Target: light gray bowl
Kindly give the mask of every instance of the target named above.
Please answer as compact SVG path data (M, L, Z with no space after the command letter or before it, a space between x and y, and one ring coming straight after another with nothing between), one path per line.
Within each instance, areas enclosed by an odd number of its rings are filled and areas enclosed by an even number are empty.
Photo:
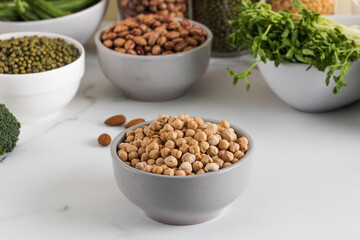
M193 25L198 25L204 29L208 34L208 38L203 44L198 47L186 52L162 56L136 56L127 54L119 53L104 46L101 41L100 37L104 30L108 28L109 26L99 30L95 35L95 39L100 65L106 77L122 90L124 94L133 99L144 101L164 101L174 99L183 95L205 72L208 67L211 51L211 44L213 36L210 30L205 26L199 23L192 21Z
M138 207L142 209L147 216L156 221L167 224L176 225L187 225L203 223L217 217L225 207L231 203L244 191L249 179L254 148L254 143L250 136L244 131L238 127L232 126L238 136L245 136L249 141L249 149L245 156L237 163L229 167L210 173L200 175L188 176L170 176L154 174L141 171L126 165L117 155L117 146L124 141L126 132L145 125L149 125L152 121L137 125L122 132L114 139L111 145L111 153L113 161L113 166L116 183L124 195L133 203ZM218 121L203 119L210 122L219 123Z

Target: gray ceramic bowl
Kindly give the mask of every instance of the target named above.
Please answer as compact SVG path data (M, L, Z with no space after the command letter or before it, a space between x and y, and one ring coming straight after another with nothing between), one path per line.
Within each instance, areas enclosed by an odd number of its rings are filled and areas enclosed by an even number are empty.
M198 25L207 31L208 36L207 40L200 46L192 50L186 52L162 56L136 56L117 52L107 48L101 42L100 37L104 30L108 28L109 26L99 30L95 36L95 41L97 49L100 65L106 77L122 90L124 94L131 98L143 101L164 101L174 99L183 95L205 72L208 67L211 51L212 33L207 27L199 23L191 21L194 25Z
M153 174L141 171L126 165L117 155L117 146L124 141L126 132L145 125L150 125L151 121L137 125L122 132L113 141L111 147L111 153L113 161L113 166L115 178L118 186L122 192L130 201L143 210L147 216L156 221L167 224L178 225L186 225L203 223L216 217L220 214L222 210L235 200L244 191L249 179L254 148L254 143L250 136L240 128L233 126L237 135L248 137L249 143L249 149L245 156L237 163L229 167L210 173L200 175L188 176L170 176ZM210 122L218 123L218 121L203 119Z

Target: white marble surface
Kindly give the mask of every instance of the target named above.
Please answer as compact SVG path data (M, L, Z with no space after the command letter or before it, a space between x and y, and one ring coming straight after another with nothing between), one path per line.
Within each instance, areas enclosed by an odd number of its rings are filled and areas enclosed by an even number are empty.
M252 60L248 56L225 60L213 59L206 75L182 98L170 102L152 103L138 102L125 98L103 75L98 64L94 48L91 43L87 48L87 71L77 96L56 118L41 122L22 126L20 140L16 149L0 163L0 238L5 240L22 239L46 240L51 239L102 239L204 239L235 239L258 240L270 239L283 240L317 240L360 239L360 102L339 111L321 114L309 114L295 111L286 105L273 94L257 70L253 71L251 92L246 93L244 83L234 87L224 71L229 66L239 70L245 70ZM164 225L150 220L137 208L124 197L115 184L109 149L98 146L96 139L99 134L108 131L114 138L123 128L109 128L102 123L106 118L119 113L124 114L130 119L140 117L151 120L161 113L172 115L182 113L218 119L224 119L247 130L253 137L256 143L256 152L251 180L245 192L215 220L199 225L181 227Z

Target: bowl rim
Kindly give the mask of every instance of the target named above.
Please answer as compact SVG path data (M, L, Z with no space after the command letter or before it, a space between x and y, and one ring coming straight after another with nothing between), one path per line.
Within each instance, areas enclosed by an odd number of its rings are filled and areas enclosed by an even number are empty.
M29 21L1 21L0 19L0 24L17 25L21 24L22 25L26 26L27 25L33 25L36 23L42 24L46 24L50 23L55 22L58 20L64 19L77 16L79 15L83 15L84 13L85 12L94 8L96 8L103 4L103 3L107 4L108 0L99 0L98 2L91 6L74 13L72 13L68 15L65 16L48 19L44 19Z
M102 28L97 31L95 35L95 42L97 49L105 52L112 55L116 56L120 56L127 57L131 59L137 59L141 60L150 59L154 60L155 59L162 59L167 58L180 57L185 56L198 51L211 45L213 38L213 34L210 29L206 26L198 22L189 19L192 24L195 25L199 26L207 32L207 37L206 41L199 46L196 47L188 51L184 52L177 53L165 55L148 56L144 55L135 55L120 53L106 47L104 45L100 40L100 36L104 31L115 23L120 21L117 21ZM178 21L183 19L181 18L175 18Z
M142 174L146 175L150 177L151 176L156 178L177 179L190 179L205 178L218 175L232 170L243 165L244 161L252 156L254 151L254 142L251 136L244 130L232 124L231 123L231 128L234 128L235 132L240 132L241 136L245 136L249 142L249 148L246 154L237 162L228 167L220 169L216 171L198 175L186 176L172 176L160 174L151 173L142 171L135 168L127 165L118 157L117 152L117 146L123 141L119 141L125 136L126 136L126 132L133 130L140 127L150 125L156 119L154 119L134 126L124 130L116 136L112 142L110 147L110 151L113 161L116 161L120 163L120 166L127 170L131 171L136 174ZM202 118L205 122L209 122L217 124L221 121L220 120L216 120L209 118Z
M19 76L35 76L40 74L51 73L58 71L60 71L67 67L68 67L82 60L82 58L85 58L85 50L83 46L80 42L75 39L61 34L45 32L43 32L23 31L25 32L18 32L6 33L0 34L0 40L4 40L9 39L7 36L16 38L24 36L44 36L52 38L61 38L65 40L68 44L72 44L79 50L80 54L78 58L74 61L69 64L66 65L59 68L37 73L13 74L0 74L0 76L6 76L8 80L9 77L19 78Z

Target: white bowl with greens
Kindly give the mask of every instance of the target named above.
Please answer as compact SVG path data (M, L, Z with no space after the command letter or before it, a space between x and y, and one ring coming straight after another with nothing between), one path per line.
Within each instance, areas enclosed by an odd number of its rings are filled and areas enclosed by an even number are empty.
M7 0L0 2L0 34L4 33L29 31L32 32L50 32L65 35L73 38L84 44L87 42L99 26L105 14L107 7L108 0L59 0L55 1L43 0L22 0L21 3L24 11L21 18L16 8L15 1ZM42 5L36 5L39 1Z
M239 79L244 79L250 87L249 76L253 67L258 66L265 80L277 96L297 110L308 112L321 112L334 110L352 103L360 99L360 49L360 32L359 28L348 26L360 25L360 16L343 16L339 15L323 17L305 9L298 0L294 0L295 5L302 9L302 14L294 14L287 12L273 12L267 4L263 3L256 5L244 3L239 14L240 20L232 23L233 27L238 31L230 37L233 43L246 42L257 60L255 64L245 73L238 73L228 70L229 75L233 76L235 84Z

